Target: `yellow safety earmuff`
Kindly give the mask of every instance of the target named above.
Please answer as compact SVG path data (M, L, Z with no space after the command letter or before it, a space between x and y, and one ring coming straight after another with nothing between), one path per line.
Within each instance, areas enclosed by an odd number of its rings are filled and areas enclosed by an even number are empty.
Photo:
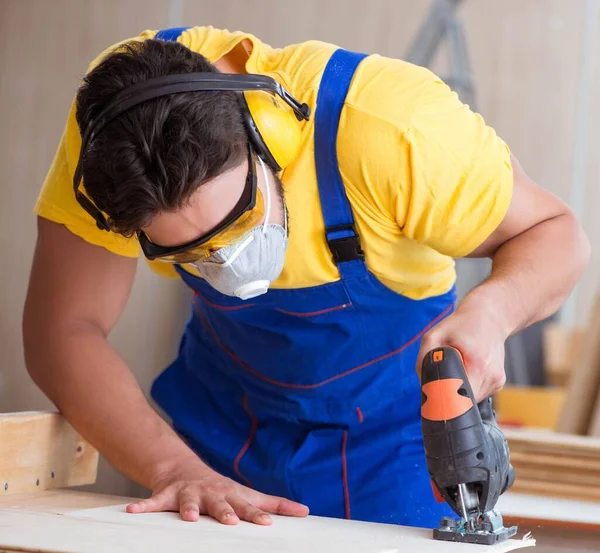
M96 221L98 228L109 231L110 227L104 215L79 188L82 177L82 160L89 145L98 132L111 120L136 105L155 98L171 94L200 91L227 91L238 92L241 99L241 105L250 139L258 154L278 172L290 164L298 153L301 139L298 122L309 119L311 109L308 105L297 100L272 78L262 75L247 75L212 73L207 72L166 75L142 81L121 90L92 122L88 125L83 134L80 154L73 181L75 195L80 204ZM291 112L278 104L277 95L291 108Z
M299 123L292 110L280 105L276 96L262 91L244 91L241 95L241 103L248 131L257 152L267 163L277 171L283 170L296 158L301 146L301 132Z

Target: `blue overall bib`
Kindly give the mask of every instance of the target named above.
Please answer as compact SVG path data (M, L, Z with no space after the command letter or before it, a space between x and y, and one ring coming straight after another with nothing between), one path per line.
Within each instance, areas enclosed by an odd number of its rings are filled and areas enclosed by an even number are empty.
M246 301L219 293L203 280L177 267L182 280L194 290L193 308L175 361L158 377L152 388L152 397L170 418L175 429L209 466L225 476L265 493L291 498L310 507L310 514L432 528L438 525L441 516L452 514L448 506L435 501L426 468L420 422L420 388L415 366L421 336L454 309L455 292L416 302L387 289L368 269L362 256L355 255L357 243L352 212L337 165L336 138L341 109L354 71L364 56L339 49L332 55L320 83L315 118L315 163L328 243L337 257L340 280L328 284L300 289L272 289L262 296Z

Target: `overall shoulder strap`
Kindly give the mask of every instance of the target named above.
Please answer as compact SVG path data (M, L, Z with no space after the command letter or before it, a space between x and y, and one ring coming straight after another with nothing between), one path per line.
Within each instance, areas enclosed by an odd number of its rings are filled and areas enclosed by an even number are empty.
M159 40L170 41L176 41L181 34L185 31L191 27L174 27L172 28L164 29L157 32L154 38Z
M321 80L317 98L314 138L315 144L315 164L322 209L326 230L326 238L334 260L343 276L351 276L367 270L358 234L355 227L351 205L347 197L339 168L336 147L340 115L354 74L359 64L368 55L337 48L329 60Z

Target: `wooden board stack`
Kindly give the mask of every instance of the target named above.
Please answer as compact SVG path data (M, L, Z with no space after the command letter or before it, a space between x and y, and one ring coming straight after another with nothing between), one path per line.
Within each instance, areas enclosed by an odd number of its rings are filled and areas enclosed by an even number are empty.
M503 429L509 444L511 461L515 469L516 477L512 490L516 492L562 498L600 502L600 439L557 433L551 431Z

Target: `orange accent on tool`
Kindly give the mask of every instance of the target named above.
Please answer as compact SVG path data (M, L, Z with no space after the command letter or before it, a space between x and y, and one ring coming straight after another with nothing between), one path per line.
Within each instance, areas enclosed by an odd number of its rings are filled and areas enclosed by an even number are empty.
M445 501L439 490L432 480L430 480L431 487L435 498L438 503L444 503Z
M443 350L438 350L433 352L433 361L435 362L439 362L443 361L444 357L444 353Z
M469 411L474 406L470 398L460 395L457 391L463 386L463 382L459 377L439 380L431 381L423 385L422 390L427 397L426 401L421 408L421 414L423 418L433 421L445 421L454 419Z

